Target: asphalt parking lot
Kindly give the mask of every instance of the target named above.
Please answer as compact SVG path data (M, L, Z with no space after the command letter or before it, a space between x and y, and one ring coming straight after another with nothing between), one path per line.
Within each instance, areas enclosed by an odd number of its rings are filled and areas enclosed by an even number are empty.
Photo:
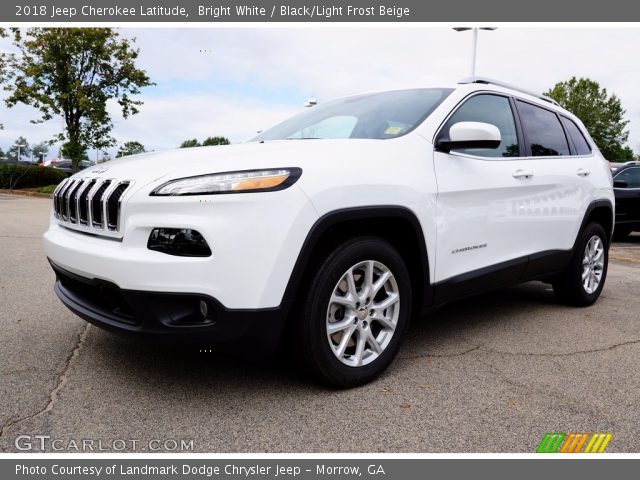
M45 450L76 452L74 442L94 440L94 449L132 451L134 439L137 451L172 450L175 444L165 440L193 440L193 452L533 452L546 432L613 432L608 452L640 452L640 234L613 246L607 283L600 301L589 309L574 309L557 304L548 285L532 283L491 293L448 306L414 323L397 360L381 378L365 387L343 391L328 390L301 379L277 361L256 362L141 343L100 330L75 317L57 300L52 289L54 277L42 250L41 237L47 226L50 200L0 195L0 450L14 453L19 435L42 435L58 440L55 450L49 441ZM40 441L33 441L34 452Z

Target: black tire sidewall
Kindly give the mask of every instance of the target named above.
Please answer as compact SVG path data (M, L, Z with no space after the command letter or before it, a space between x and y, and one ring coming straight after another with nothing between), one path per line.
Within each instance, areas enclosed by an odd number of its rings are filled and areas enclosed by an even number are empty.
M572 263L569 278L575 298L575 302L580 306L587 306L593 304L599 297L604 287L608 270L608 266L609 246L606 234L602 226L597 223L590 223L582 232ZM587 293L582 284L582 263L584 255L584 251L588 242L594 235L599 236L604 248L604 263L601 281L597 289L591 294Z
M321 266L311 282L303 312L301 338L304 354L312 370L326 383L339 387L352 387L366 383L383 372L396 356L410 319L412 299L409 273L400 254L386 241L373 237L361 237L344 243L336 247ZM393 274L397 282L400 295L400 312L395 332L389 344L381 355L371 363L360 367L351 367L342 363L332 352L327 338L326 327L326 314L330 297L337 283L347 270L359 262L366 260L375 260L385 265Z

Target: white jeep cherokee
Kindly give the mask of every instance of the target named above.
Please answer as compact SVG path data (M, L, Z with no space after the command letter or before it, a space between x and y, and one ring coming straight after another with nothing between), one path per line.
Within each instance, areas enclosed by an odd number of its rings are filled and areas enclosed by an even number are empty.
M113 161L76 174L56 188L50 228L44 236L45 249L57 277L55 291L64 304L81 317L103 328L172 339L197 339L201 346L241 348L249 352L272 350L285 332L292 337L291 347L319 378L336 386L354 386L371 380L388 366L397 353L411 317L430 308L489 289L531 280L550 281L559 299L578 306L591 305L601 293L607 272L608 250L613 228L614 199L610 169L580 121L549 99L476 76L449 87L402 90L352 96L306 110L243 144L144 154Z

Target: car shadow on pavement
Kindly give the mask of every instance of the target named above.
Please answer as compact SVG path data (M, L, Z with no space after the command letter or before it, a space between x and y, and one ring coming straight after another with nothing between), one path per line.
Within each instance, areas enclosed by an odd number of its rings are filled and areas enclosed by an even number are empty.
M322 388L309 379L299 368L299 363L292 354L283 351L269 357L257 359L248 357L241 352L237 354L217 353L202 345L186 346L176 346L164 343L156 343L114 334L92 327L92 332L83 348L91 350L92 361L97 362L95 368L106 370L103 379L125 371L129 382L141 390L148 386L150 391L155 391L159 383L166 390L185 391L209 390L223 387L225 391L250 391L295 386L298 390L306 388L315 391ZM436 354L468 348L467 335L492 324L522 321L523 311L535 316L537 310L557 303L548 285L534 282L528 284L507 288L476 296L450 304L414 320L399 354L399 359Z
M635 246L640 245L640 232L634 232L621 240L614 240L612 246L624 246L625 244Z

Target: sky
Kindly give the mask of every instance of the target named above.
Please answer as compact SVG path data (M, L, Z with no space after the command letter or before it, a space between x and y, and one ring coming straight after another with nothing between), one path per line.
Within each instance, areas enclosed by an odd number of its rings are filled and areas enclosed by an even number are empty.
M409 87L432 86L454 83L470 74L472 34L443 27L370 26L362 27L300 25L293 28L118 28L120 35L135 39L140 52L138 63L157 85L143 89L139 98L144 104L137 115L122 119L115 104L109 105L114 125L113 134L119 145L132 140L139 141L149 150L175 149L185 139L196 138L201 141L208 136L226 136L234 143L248 140L260 129L265 129L301 111L306 100L312 97L322 103L338 97L360 92ZM511 26L479 33L476 74L493 78L539 93L572 76L592 78L620 98L630 124L629 146L640 154L640 63L635 60L640 41L640 28L546 28ZM60 118L36 126L29 121L38 118L37 111L24 105L9 109L4 105L5 92L0 92L0 147L6 152L18 136L25 136L31 145L51 138L64 127ZM8 40L0 38L0 50L12 49ZM50 149L49 158L57 156L58 146ZM97 152L89 151L90 158L95 159ZM114 157L117 147L108 152Z

